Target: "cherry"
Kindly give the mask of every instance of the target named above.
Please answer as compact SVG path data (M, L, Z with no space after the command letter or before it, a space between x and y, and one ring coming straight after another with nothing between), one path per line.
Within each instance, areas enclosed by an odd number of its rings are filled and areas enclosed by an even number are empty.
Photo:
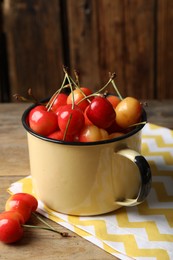
M76 134L83 128L84 124L84 116L82 111L79 107L75 105L73 109L72 104L68 104L68 105L63 106L58 115L58 124L61 131L67 135L74 135Z
M74 98L74 104L78 105L82 110L83 112L88 105L89 105L89 101L86 99L83 98L92 94L92 92L89 88L81 87L82 88L77 88L70 93L67 99L67 104L72 104L73 102L73 96ZM85 99L82 101L80 100Z
M45 136L49 135L50 134L55 131L58 127L57 117L56 114L51 111L47 111L47 109L45 106L41 105L39 105L32 109L29 114L29 124L30 128L38 134Z
M109 139L111 139L122 136L123 135L125 134L121 132L116 132L114 133L113 133L109 135Z
M93 123L88 119L87 112L89 106L87 106L84 112L85 124L86 125L93 125Z
M61 110L64 106L59 106L55 111L54 113L58 116Z
M29 219L31 215L31 212L35 212L37 208L38 204L38 202L35 197L29 194L25 193L19 193L12 195L7 201L5 205L5 210L8 211L16 211L20 213L23 217L24 218L24 222L27 222Z
M59 130L57 131L56 131L49 135L48 138L55 139L56 140L60 140L68 142L73 142L75 137L72 135L65 135L64 137L64 133L60 130Z
M58 95L54 97L54 96L52 97L49 103L53 105L51 105L51 110L55 112L59 107L67 104L67 95L64 93L59 93Z
M89 140L102 140L103 136L107 139L108 134L114 136L118 133L124 134L128 132L139 123L141 124L146 122L141 122L142 107L139 101L135 98L129 97L123 99L114 81L115 73L110 74L110 78L106 84L94 93L88 88L84 87L80 87L78 75L75 71L76 80L74 81L67 71L65 67L63 68L65 75L63 81L59 89L55 92L46 105L38 105L31 110L27 119L29 125L34 132L52 139L70 142L77 142ZM111 83L117 95L109 94L106 88ZM16 95L16 98L26 101L26 99ZM64 90L68 90L68 95L64 93ZM86 133L90 132L89 137ZM103 129L107 134L106 136L104 131L103 133ZM29 95L33 97L32 93ZM97 134L101 132L101 135Z
M24 231L22 226L23 222L21 219L21 215L17 212L13 211L8 211L0 214L0 241L6 243L13 243L19 240L23 235L23 233Z
M121 101L120 98L114 95L109 95L107 96L106 97L106 98L112 105L115 110L116 107L120 102Z
M136 99L132 97L126 97L119 103L115 109L116 115L116 121L119 126L123 128L127 128L130 126L139 122L141 118L142 110L142 106L140 102Z
M96 127L98 126L92 125L88 125L90 126L85 126L81 131L79 135L79 141L82 142L91 142L103 140L108 139L108 134L106 130Z
M110 134L117 132L122 132L125 130L117 124L116 120L114 120L112 124L105 130Z
M89 120L95 125L100 128L106 129L107 128L112 124L115 119L116 114L115 113L114 109L110 102L104 97L98 96L99 97L95 97L91 102L91 103L88 108L86 113Z
M10 202L11 201L18 201L18 200L23 201L23 203L29 204L28 205L34 213L34 210L35 212L38 206L38 202L36 198L32 195L28 193L17 193L12 195L11 195L7 201L6 203L6 207Z
M31 215L31 208L27 206L29 205L23 203L23 202L19 200L15 201L11 200L13 201L8 202L7 206L5 208L6 211L16 211L20 213L23 217L24 218L24 222L27 222L29 219Z
M23 228L35 228L49 230L55 232L59 234L63 237L67 237L69 236L67 232L60 232L54 228L35 213L36 209L37 209L38 203L37 199L32 195L27 193L17 193L11 196L10 196L5 205L6 211L2 212L0 215L0 241L6 243L13 243L19 240L23 236L24 230ZM44 224L46 225L44 226L36 226L25 224L26 220L26 215L28 219L28 217L31 213L39 220Z

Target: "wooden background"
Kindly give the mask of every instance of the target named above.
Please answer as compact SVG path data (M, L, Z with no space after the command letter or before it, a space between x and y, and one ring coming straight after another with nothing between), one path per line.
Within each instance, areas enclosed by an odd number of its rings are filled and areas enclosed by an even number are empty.
M48 0L0 0L1 5L0 10L0 98L1 102L13 101L12 94L19 93L22 95L26 95L28 88L32 88L35 95L39 98L43 98L52 94L60 85L64 76L62 68L63 64L68 67L72 76L74 69L79 72L81 84L91 88L95 90L104 85L107 81L109 77L109 72L115 72L117 76L116 83L122 95L133 95L140 99L169 99L173 98L173 93L172 89L173 81L173 34L172 30L173 18L173 0Z

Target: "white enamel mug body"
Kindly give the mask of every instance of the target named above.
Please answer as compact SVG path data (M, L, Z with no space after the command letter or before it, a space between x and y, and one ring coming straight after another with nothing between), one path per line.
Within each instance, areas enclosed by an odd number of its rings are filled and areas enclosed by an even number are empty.
M27 131L29 153L30 167L34 191L37 197L48 207L58 212L72 215L87 216L96 215L111 212L123 206L134 206L144 201L149 193L151 185L151 171L148 163L145 158L141 155L141 131L144 125L139 125L129 133L119 137L109 140L86 143L71 143L51 139L38 135L31 130L28 124L28 113L34 106L30 106L24 113L22 119L23 125ZM143 120L146 120L146 114L143 110Z

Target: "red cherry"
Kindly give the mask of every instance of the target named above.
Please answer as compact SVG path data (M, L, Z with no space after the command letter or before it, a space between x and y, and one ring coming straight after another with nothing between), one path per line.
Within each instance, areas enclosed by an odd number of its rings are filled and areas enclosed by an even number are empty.
M5 205L5 210L8 211L16 211L20 213L23 217L25 222L27 222L29 219L31 215L31 211L32 212L36 211L38 204L38 202L35 197L29 194L25 193L18 193L13 195L12 195L7 201Z
M88 108L86 113L87 115L87 116L92 123L100 128L106 129L107 128L112 124L115 119L116 114L115 113L113 106L111 104L106 98L102 97L98 96L100 97L95 97L91 102L91 103Z
M13 243L19 240L23 235L23 229L22 225L23 223L21 220L21 216L18 212L12 211L7 211L0 214L0 241L6 243Z
M112 124L105 130L110 134L117 132L122 132L125 130L117 124L116 120L114 120Z
M86 125L93 125L93 124L88 118L87 114L88 106L87 106L84 112L85 124Z
M64 106L59 106L55 111L54 113L58 116L61 110Z
M58 123L60 130L64 133L66 130L66 134L69 135L74 135L78 133L82 128L84 125L84 116L82 110L77 106L76 105L73 109L71 104L68 105L64 106L63 106L58 115Z
M67 104L72 104L73 102L72 94L73 96L74 94L74 103L79 106L82 110L83 112L88 105L89 105L89 101L86 99L81 102L80 102L84 97L89 95L93 93L92 92L90 89L83 87L79 88L81 89L76 89L71 93L69 95L67 99Z
M51 110L55 112L59 107L67 104L67 95L63 93L59 93L56 97L57 98L53 97L51 98L50 103L50 105L53 100L53 103L51 107Z
M14 211L19 213L23 216L24 220L24 224L25 223L30 219L31 213L31 208L27 206L27 205L22 202L18 200L16 201L11 201L7 204L6 209L6 211Z
M29 209L30 207L32 212L36 211L36 210L38 206L38 202L36 198L32 195L28 193L16 193L9 197L7 201L5 206L7 211L11 209L7 207L10 207L10 203L13 201L16 201L12 204L14 205L12 206L16 208L15 203L15 202L20 201L24 203L25 205L26 203Z
M48 138L55 139L56 140L60 140L68 142L73 142L74 140L74 136L72 135L66 135L64 138L64 134L61 130L57 130L59 131L56 131L48 136Z
M29 114L29 125L32 130L38 134L45 136L46 136L55 131L58 127L57 117L56 114L51 111L47 111L46 107L44 106L37 106L31 110Z

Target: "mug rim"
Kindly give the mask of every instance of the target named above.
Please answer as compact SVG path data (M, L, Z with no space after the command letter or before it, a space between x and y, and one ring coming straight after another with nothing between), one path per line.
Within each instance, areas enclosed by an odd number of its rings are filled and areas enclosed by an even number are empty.
M129 132L117 137L111 139L107 139L98 141L86 142L73 142L58 140L46 137L42 135L38 134L31 129L26 121L27 121L27 117L29 113L31 110L32 109L38 105L39 104L33 104L29 106L24 112L21 119L23 127L24 127L26 131L35 137L39 138L39 139L53 143L64 145L79 146L91 146L105 144L116 142L130 137L132 136L141 130L146 125L144 124L140 124L138 125L133 129ZM142 121L146 121L147 123L147 116L146 112L143 107L142 112Z

